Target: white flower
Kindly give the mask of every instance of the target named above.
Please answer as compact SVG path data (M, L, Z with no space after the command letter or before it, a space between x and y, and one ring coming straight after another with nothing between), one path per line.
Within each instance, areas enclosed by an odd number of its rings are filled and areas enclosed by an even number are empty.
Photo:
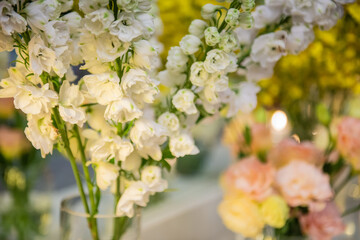
M0 31L0 52L7 51L12 51L13 49L14 42L12 37L4 34Z
M332 28L343 15L344 13L344 8L340 4L336 4L332 1L328 0L322 0L317 2L317 4L315 4L315 9L318 13L317 18L316 16L315 23L323 30L328 30Z
M130 219L134 214L134 210L133 205L136 204L140 206L145 207L147 204L149 200L150 193L148 188L146 184L141 181L136 181L131 183L129 187L125 190L120 199L117 205L116 210L116 215L121 216L127 215Z
M92 129L96 130L96 135L95 139L96 141L99 137L97 133L97 132L101 132L104 136L107 135L112 135L114 131L116 133L117 129L109 124L105 119L104 116L105 111L105 107L101 105L96 105L89 107L86 113L87 113L87 123Z
M243 113L248 113L250 112L256 107L257 103L257 98L256 94L261 90L258 86L251 82L242 82L239 86L239 94L237 95L233 95L229 102L229 109L227 115L229 117L231 117L237 114L240 109Z
M279 7L283 7L287 1L288 0L265 0L265 5L270 6Z
M104 117L108 120L112 120L117 123L122 122L120 123L125 123L141 117L143 113L142 112L130 98L121 98L120 100L114 101L109 104L106 109Z
M154 33L155 29L154 17L151 15L147 13L137 13L135 16L136 19L141 23L142 29L142 34L144 38L150 38L153 33Z
M65 21L53 20L44 25L45 31L44 30L47 39L51 46L62 46L66 44L70 38L70 31L68 26Z
M52 68L55 64L56 56L55 52L51 49L47 47L46 47L44 42L41 38L40 35L36 35L30 40L28 48L29 50L29 56L30 66L31 68L34 72L35 73L39 75L44 71L50 73L50 72Z
M227 14L225 18L225 22L232 27L235 27L239 25L240 10L239 12L239 10L234 8L230 8L227 12Z
M26 69L25 69L24 65L20 65L24 67L22 68L16 67L12 67L8 69L9 78L5 78L0 81L0 88L1 86L0 93L0 97L3 98L11 98L15 96L18 92L19 87L20 87L26 83L26 79L25 77L27 73Z
M130 132L130 138L137 148L138 152L143 158L148 158L148 155L155 160L161 160L162 156L162 152L160 147L166 140L165 134L166 130L160 125L152 121L145 119L138 119L133 127Z
M130 12L134 10L134 8L135 10L138 4L138 1L136 0L117 0L117 5L122 9L127 12Z
M240 45L245 46L250 46L255 38L257 34L257 30L255 28L249 29L237 28L233 31L236 36L238 41Z
M193 85L201 87L205 85L206 82L209 78L210 74L205 70L204 66L204 62L199 62L201 61L193 63L190 69L191 70L190 75L190 80Z
M199 149L195 146L193 138L189 135L190 134L185 133L178 134L180 135L170 137L170 139L169 144L171 153L176 157L183 157L186 155L195 155L199 153Z
M32 29L33 31L38 32L39 29L44 31L45 30L44 25L51 19L55 19L59 17L62 9L61 4L58 0L39 0L31 2L25 6L24 12L26 13L27 21Z
M61 20L66 22L67 26L68 26L70 31L72 35L72 38L75 36L73 36L74 34L78 34L80 33L81 23L82 18L81 17L77 12L70 12L61 17Z
M230 59L227 53L221 50L217 49L212 49L214 50L209 51L204 62L204 67L208 73L213 73L225 70L229 65L230 63Z
M49 113L53 107L57 104L58 97L56 92L49 90L49 85L48 83L43 86L39 88L35 86L26 85L20 86L18 91L14 98L14 104L15 108L20 109L27 114L34 114Z
M138 7L137 5L138 10L143 11L141 12L146 12L150 10L152 5L152 2L148 0L137 0L138 2Z
M270 33L262 35L255 39L252 47L250 56L253 61L260 63L262 67L266 67L269 63L272 64L278 61L282 56L286 55L286 41L287 33L284 31L278 31L274 33Z
M159 72L157 77L163 85L170 88L172 87L179 86L185 83L186 79L186 74L184 73L179 72L175 71L164 70L160 72Z
M208 25L205 21L198 19L196 19L191 22L191 23L188 30L190 34L196 36L201 39L202 38L204 37L204 32Z
M26 136L35 148L41 150L42 157L45 157L47 153L52 153L53 147L58 135L56 128L52 125L51 114L41 115L38 114L34 115L31 114L27 115L27 122L28 120L27 126L25 129L25 134Z
M86 15L84 19L83 18L84 26L85 28L92 33L96 35L99 35L105 32L106 28L107 30L113 22L114 21L114 17L113 12L105 8L102 8L97 10Z
M88 14L101 8L106 7L109 3L109 1L107 0L79 0L79 6L80 10L86 14Z
M154 83L150 78L145 71L138 69L130 69L124 76L122 80L121 85L124 91L127 96L131 96L136 103L140 106L142 106L143 102L147 103L151 103L154 101L155 95L157 95L159 91L158 90Z
M168 131L169 133L173 133L177 132L180 128L180 123L178 118L174 113L166 112L159 116L158 120L159 124L160 124L165 127Z
M134 55L132 59L132 63L136 66L150 70L152 65L152 61L155 56L157 56L157 53L155 49L149 41L145 40L141 40L133 43L134 49Z
M79 85L70 85L69 81L65 80L62 85L60 89L59 96L60 97L59 102L59 111L61 116L65 121L70 123L79 125L81 128L86 119L85 109L81 107L81 105L84 101L85 99L83 95L80 91L79 89Z
M188 60L188 56L182 51L180 47L171 47L168 53L166 67L169 70L175 72L184 72L186 69L186 64Z
M246 67L246 79L249 81L254 81L256 82L260 80L272 77L274 71L274 67L275 63L271 64L268 64L264 67L259 64L259 63L251 61L251 60L249 57L242 62L242 65Z
M207 101L208 102L213 105L219 103L218 91L219 93L228 89L228 78L225 74L221 74L217 73L219 74L213 74L207 83L203 91L204 96L203 96Z
M180 42L180 47L183 52L188 55L194 54L194 53L198 51L202 43L200 39L197 37L193 35L185 35Z
M71 10L72 10L72 9L74 2L73 0L58 0L61 4L61 12L64 13L62 12L67 12Z
M132 153L134 149L132 144L128 140L124 140L119 136L113 133L109 133L109 135L103 136L96 141L91 144L90 145L89 151L91 155L92 161L96 161L94 162L109 160L113 158L117 161L125 161L128 156Z
M222 6L210 4L207 4L203 6L201 10L201 15L204 19L209 20L215 15L216 11L221 9L222 7Z
M212 102L208 102L209 96L205 96L205 90L204 90L199 93L199 98L201 101L203 108L204 106L205 111L211 114L215 114L219 109L220 107L218 95L215 91L213 91L211 92L215 95L213 96L215 100L216 101L212 100ZM207 95L209 95L208 93Z
M238 41L234 34L232 32L230 33L223 33L221 36L220 41L218 45L220 50L222 50L228 53L233 51L234 49L238 47Z
M217 27L210 27L206 28L206 29L204 33L205 35L205 40L207 45L211 46L215 46L216 44L220 42L220 35L218 31Z
M61 47L56 47L54 50L56 55L56 59L53 67L52 68L53 70L58 76L63 77L64 75L68 70L70 66L71 56L68 46L59 46Z
M191 90L187 89L180 89L174 96L172 100L173 105L180 111L190 115L190 114L194 114L197 113L197 109L194 103L195 96L193 92Z
M110 72L106 73L88 75L85 75L83 78L84 81L89 93L94 97L95 97L99 104L106 105L112 102L120 99L123 95L121 88L119 84L119 78L115 72Z
M131 172L139 174L138 173L138 171L141 165L141 156L134 150L126 159L126 160L122 162L121 167L123 169L127 171L131 171Z
M104 191L105 190L116 180L119 175L120 167L117 166L111 163L100 161L96 162L88 162L88 164L92 164L96 166L95 170L96 176L96 181L97 185L100 189Z
M278 21L282 13L282 9L278 7L271 7L263 5L261 6L257 6L254 12L252 12L252 14L254 21L254 27L258 29L260 29L264 27L269 24L271 24Z
M297 54L306 49L309 45L314 39L315 38L314 33L312 29L304 25L298 25L296 26L292 26L290 34L288 36L286 45L287 51L288 49L291 54Z
M166 188L167 190L168 185L167 181L161 178L161 168L156 166L146 166L141 172L141 181L146 184L149 190L150 194L153 194L157 192L163 192Z
M10 35L14 33L21 33L25 31L26 30L26 26L27 24L25 19L20 15L14 11L10 3L6 1L1 1L0 4L0 24L2 32L6 35Z
M128 49L130 45L129 43L125 43L120 41L117 37L112 35L108 33L104 33L96 37L96 51L100 61L105 62L112 62L116 59L124 54Z
M135 18L134 14L132 13L123 12L119 14L118 19L112 23L109 29L111 34L116 36L122 41L126 42L130 42L135 38L139 37L142 33L142 27L141 23L137 20Z

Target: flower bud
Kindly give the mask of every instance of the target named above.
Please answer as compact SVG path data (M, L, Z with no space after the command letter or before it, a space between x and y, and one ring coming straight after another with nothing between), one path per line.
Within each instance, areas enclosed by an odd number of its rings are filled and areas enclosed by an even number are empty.
M255 0L243 0L241 5L241 9L247 12L250 12L255 6Z
M191 23L188 30L190 34L196 36L201 39L202 38L204 37L204 31L208 26L208 25L205 21L198 19L196 19L191 22Z
M205 38L206 44L210 46L215 46L218 42L219 44L220 39L220 35L217 28L215 27L208 27L205 31Z
M194 53L198 51L201 44L201 40L197 37L193 35L185 35L180 42L180 47L183 52L188 55L194 54Z
M254 24L254 20L251 14L252 13L244 12L242 13L240 13L239 20L239 27L243 28L244 29L248 29L252 28Z
M232 8L230 9L229 9L225 18L225 22L231 26L231 27L235 27L239 24L239 20L240 12L238 9Z
M207 20L211 19L214 15L217 9L218 10L222 7L218 5L208 4L207 4L203 6L201 10L201 14L203 18Z

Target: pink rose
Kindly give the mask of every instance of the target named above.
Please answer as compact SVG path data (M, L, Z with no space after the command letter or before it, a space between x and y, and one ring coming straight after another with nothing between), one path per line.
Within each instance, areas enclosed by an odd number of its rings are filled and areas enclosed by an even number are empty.
M349 117L345 117L338 126L337 144L336 146L341 155L343 155L353 166L356 170L360 170L360 119L353 118Z
M25 136L23 132L19 129L12 129L5 126L1 126L0 129L0 152L6 157L10 159L17 157L18 157L25 151L29 149L30 145Z
M302 230L304 233L311 237L312 240L330 240L334 237L344 232L345 227L340 216L340 214L335 204L333 203L327 203L326 207L322 211L318 212L310 212L306 215L300 216L300 222Z
M320 204L324 202L329 200L333 195L330 185L328 175L324 174L321 170L310 164L306 162L294 160L287 165L279 169L276 174L275 179L276 184L279 190L283 196L290 206L294 207L299 206L310 206L315 207L316 204Z
M272 186L274 180L275 170L270 164L261 163L256 157L252 156L251 157L245 158L234 164L226 171L225 176L225 184L231 189L238 191L247 195L252 199L260 201L271 195L273 191Z
M0 118L6 118L10 117L13 113L15 109L13 103L13 98L0 98Z
M284 166L294 160L303 161L318 166L322 166L325 159L322 151L318 149L310 142L305 142L299 143L292 139L285 139L279 143L276 147L271 150L268 156L268 161L278 168Z

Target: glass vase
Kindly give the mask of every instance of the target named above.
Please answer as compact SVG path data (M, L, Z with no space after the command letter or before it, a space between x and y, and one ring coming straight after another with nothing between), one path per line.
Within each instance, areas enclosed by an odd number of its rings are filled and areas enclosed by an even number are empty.
M84 212L84 208L80 196L75 196L64 199L61 203L60 230L61 240L89 240L93 239L100 240L138 240L140 237L140 221L141 213L140 208L135 208L135 213L133 218L114 216L114 199L111 194L101 196L101 198L98 210L98 214L92 217ZM90 228L89 225L89 221L93 222L91 226L95 226L97 234L94 237L94 227Z

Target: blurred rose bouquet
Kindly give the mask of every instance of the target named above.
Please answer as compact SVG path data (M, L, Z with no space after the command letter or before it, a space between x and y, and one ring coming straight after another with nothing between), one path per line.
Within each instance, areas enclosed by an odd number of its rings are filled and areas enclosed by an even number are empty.
M329 240L346 230L341 217L354 212L360 209L360 205L345 211L342 215L334 203L334 197L348 181L359 174L360 155L359 153L360 119L344 117L341 121L334 121L333 130L329 132L331 140L326 149L321 149L311 142L298 142L291 138L286 138L276 145L271 147L272 138L269 127L261 123L247 125L235 119L225 128L224 142L230 146L238 161L229 167L222 177L221 182L224 189L225 197L218 209L224 223L229 229L246 237L255 237L261 234L266 226L274 228L275 239L286 239L291 236L308 236L315 240ZM257 149L252 146L263 146ZM260 127L261 133L257 132Z

